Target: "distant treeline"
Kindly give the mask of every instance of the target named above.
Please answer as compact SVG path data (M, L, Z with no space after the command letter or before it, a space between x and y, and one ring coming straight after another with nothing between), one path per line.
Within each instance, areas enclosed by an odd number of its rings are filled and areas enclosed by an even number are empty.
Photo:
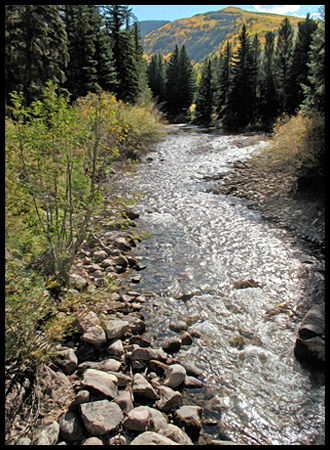
M192 113L193 122L205 125L216 123L230 131L249 129L268 131L272 129L275 119L283 114L293 115L301 109L307 110L314 109L324 113L325 73L325 36L324 23L313 20L308 15L304 21L298 24L298 33L296 37L289 20L285 18L277 32L267 32L263 49L258 35L249 36L244 23L239 38L238 52L233 53L231 45L228 41L225 48L219 58L205 61L200 77L199 83L195 83L195 78L184 47L179 51L177 46L166 63L160 54L152 56L148 69L148 82L154 96L158 97L160 102L164 102L165 109L170 116L186 112L194 101L196 110Z

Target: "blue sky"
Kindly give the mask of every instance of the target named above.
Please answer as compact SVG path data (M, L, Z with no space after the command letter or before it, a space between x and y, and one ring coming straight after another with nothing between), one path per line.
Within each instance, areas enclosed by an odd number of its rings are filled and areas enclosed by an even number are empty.
M207 12L220 10L230 6L234 6L254 12L266 12L278 14L292 15L301 17L305 17L308 12L310 13L312 18L318 18L319 16L318 11L321 5L170 5L128 5L132 10L133 14L137 17L138 21L149 20L168 20L172 21L178 19L190 17L197 14L201 14Z

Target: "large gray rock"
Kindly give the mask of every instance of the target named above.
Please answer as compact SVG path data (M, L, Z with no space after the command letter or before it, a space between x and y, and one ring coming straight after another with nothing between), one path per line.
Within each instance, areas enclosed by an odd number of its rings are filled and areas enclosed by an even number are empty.
M197 406L188 405L184 405L174 412L174 416L175 420L180 427L183 427L188 435L193 438L196 438L200 432L202 428L201 416L202 408Z
M87 342L94 346L94 347L98 349L99 348L104 344L106 343L107 339L105 332L101 326L99 325L96 325L89 327L83 334L80 339L83 341Z
M146 380L142 374L138 373L134 374L133 383L132 391L133 389L133 394L136 395L142 396L152 400L157 400L158 396L156 392L150 383Z
M132 360L142 360L149 361L153 359L156 360L165 361L167 360L167 356L165 352L164 351L160 349L146 348L137 348L132 351L130 358Z
M320 368L325 368L325 304L323 303L312 307L305 316L300 325L298 331L298 336L295 345L294 352L295 356L298 361L308 363L311 367Z
M60 416L59 421L61 437L65 440L72 442L77 440L81 438L83 434L83 430L79 419L77 415L73 412L68 411Z
M161 398L157 401L155 406L159 409L166 412L166 411L170 411L171 409L175 409L183 405L183 398L181 393L177 391L175 391L169 387L164 386L159 386L158 390L160 397Z
M132 441L130 445L180 445L180 444L168 438L167 437L156 432L151 431L147 431L139 435L134 439Z
M90 387L113 399L118 395L116 383L119 381L114 375L98 370L94 369L88 369L83 373L82 386Z
M91 368L99 370L106 372L117 372L122 364L120 362L111 358L98 362L87 361L78 365L78 370L82 371L88 368Z
M126 418L123 422L123 427L128 430L142 432L149 429L150 415L148 408L144 406L138 406L140 407L133 408L128 414Z
M54 445L57 443L59 436L60 429L60 425L55 421L48 423L41 426L34 430L33 434L33 438L32 441L33 445Z
M181 429L175 425L169 423L166 427L159 430L159 433L162 434L172 440L182 445L193 445L193 443L189 436Z
M86 428L89 433L95 436L99 436L116 430L121 422L123 418L123 414L121 408L115 403L111 403L107 400L101 400L80 405L81 414L84 424Z
M54 359L54 364L66 373L69 374L73 372L77 367L78 363L78 359L75 353L72 349L68 348L70 349L65 349L60 351L56 356Z
M128 331L130 323L127 321L116 318L111 318L113 319L107 319L104 324L104 329L109 340L116 339L121 339L126 331Z
M186 375L186 371L184 367L179 364L172 364L174 365L169 365L165 370L165 375L164 386L167 386L173 388L177 387L184 382Z

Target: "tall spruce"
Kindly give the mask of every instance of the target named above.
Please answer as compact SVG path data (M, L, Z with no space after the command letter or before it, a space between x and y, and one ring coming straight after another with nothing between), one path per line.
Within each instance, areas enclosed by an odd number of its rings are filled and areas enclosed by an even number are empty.
M102 6L107 25L113 44L113 53L118 82L116 93L119 99L134 103L137 99L139 92L139 67L136 56L136 48L134 40L134 33L129 27L129 23L131 15L131 10L127 6L119 5Z
M179 49L176 44L174 51L170 56L166 72L166 109L170 119L181 114L186 114L193 101L195 90L195 83L192 64L184 45Z
M160 104L165 101L165 67L162 54L156 54L151 56L151 60L148 66L147 72L148 80L148 84L152 92L153 97L157 100L158 104Z
M5 67L6 103L9 103L9 94L14 90L23 92L26 103L30 104L33 99L39 97L46 81L51 80L60 84L65 81L65 70L68 62L67 35L61 18L58 5L5 5Z
M290 83L289 84L290 76L290 72L292 64L294 37L294 31L287 16L282 22L278 31L278 36L275 54L275 63L276 85L279 101L280 113L286 113L289 111Z
M309 59L307 63L308 69L308 77L307 75L308 84L302 84L302 88L305 96L302 106L303 111L310 113L316 110L317 111L323 114L325 113L325 31L324 24L320 24L313 34L312 40L308 54Z
M305 96L301 84L309 85L308 78L308 54L310 47L313 33L317 27L317 22L310 18L309 14L307 14L305 21L298 23L298 35L295 44L293 55L292 64L289 77L288 109L289 114L293 114L296 112L303 101Z
M233 72L232 84L228 94L228 102L225 114L223 118L223 124L225 128L234 131L240 130L246 128L253 118L254 106L253 75L253 66L251 45L247 31L246 25L244 22L239 37L239 45L238 50L233 60L232 72Z
M271 131L276 116L278 111L277 93L275 85L274 66L275 36L274 32L268 31L265 36L265 43L263 56L261 66L262 64L261 77L261 93L260 110L261 120L265 131Z
M228 97L231 85L232 75L232 51L231 44L227 40L225 48L221 55L217 66L215 78L216 86L216 91L214 95L214 99L215 107L218 119L221 121L224 116L225 116L228 105Z
M195 122L205 125L205 126L209 125L212 119L213 107L213 96L214 92L213 81L213 76L212 65L211 60L206 60L203 67L201 77L200 83L198 89L196 99L195 118Z

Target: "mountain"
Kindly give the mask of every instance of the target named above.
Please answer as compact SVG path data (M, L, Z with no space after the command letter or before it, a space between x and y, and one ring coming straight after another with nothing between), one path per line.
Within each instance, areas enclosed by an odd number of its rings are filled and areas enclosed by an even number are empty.
M257 32L262 42L267 31L275 31L279 28L280 24L286 16L266 13L257 13L251 12L235 7L228 7L221 10L196 15L192 17L177 20L170 22L151 31L142 37L142 44L146 55L150 57L153 54L160 53L166 57L174 51L175 43L179 46L185 44L187 50L194 63L200 63L207 57L220 54L224 47L226 41L229 40L235 48L242 25L245 21L250 36ZM287 16L296 30L299 22L306 19L289 16Z
M147 21L142 21L138 22L140 27L140 31L141 37L145 37L144 36L152 31L157 29L170 22L171 21L157 20L145 20Z

